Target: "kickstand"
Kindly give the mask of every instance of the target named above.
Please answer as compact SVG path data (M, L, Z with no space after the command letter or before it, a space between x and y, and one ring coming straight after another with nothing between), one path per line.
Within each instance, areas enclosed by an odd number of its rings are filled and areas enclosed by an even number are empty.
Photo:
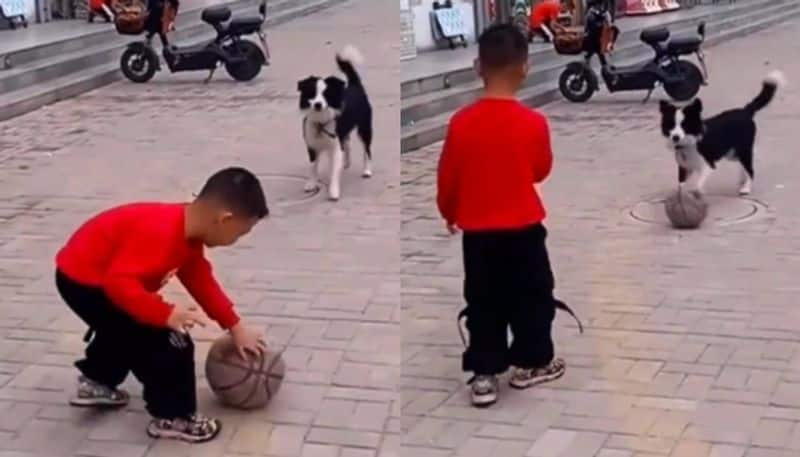
M211 80L216 70L216 68L212 69L211 69L209 74L207 78L204 80L204 84L208 84Z
M654 88L649 90L646 96L642 102L642 104L646 104L649 100L654 90Z

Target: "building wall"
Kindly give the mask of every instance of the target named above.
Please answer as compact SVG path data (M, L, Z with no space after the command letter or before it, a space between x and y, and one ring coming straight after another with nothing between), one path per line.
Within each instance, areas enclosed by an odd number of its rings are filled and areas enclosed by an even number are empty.
M423 51L436 49L436 45L433 39L432 30L429 16L434 0L412 0L412 9L414 16L414 21L415 43L418 50ZM469 32L467 36L468 41L474 42L475 38L475 27L474 0L453 0L454 7L461 9Z

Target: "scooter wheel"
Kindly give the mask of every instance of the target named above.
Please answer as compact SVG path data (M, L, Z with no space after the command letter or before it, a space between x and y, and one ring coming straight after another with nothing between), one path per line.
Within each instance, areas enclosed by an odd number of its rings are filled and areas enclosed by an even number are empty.
M131 81L137 83L144 83L152 79L156 72L158 67L158 57L152 49L143 45L142 47L128 48L124 51L120 60L121 70L125 77Z
M664 87L665 92L673 99L681 102L690 100L698 93L703 82L703 76L697 66L687 61L680 60L675 64L671 65L664 70L669 74L675 76L681 76L681 82L665 84Z
M561 74L559 78L559 89L562 95L568 100L575 103L582 103L588 101L592 96L595 90L590 75L586 69L579 70L571 68L566 68Z
M235 63L226 63L225 67L230 76L236 80L244 82L254 79L260 72L265 60L263 53L257 45L249 41L243 40L231 46L238 46L238 49L229 49L229 52L243 56L245 60Z

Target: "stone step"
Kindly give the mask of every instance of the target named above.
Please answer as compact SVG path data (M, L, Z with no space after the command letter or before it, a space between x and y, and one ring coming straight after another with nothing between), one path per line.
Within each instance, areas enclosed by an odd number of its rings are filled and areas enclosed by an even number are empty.
M0 94L19 90L34 84L42 83L75 72L79 72L91 67L108 63L120 57L121 51L128 43L141 38L137 37L123 36L115 33L109 40L102 40L99 45L95 42L88 42L75 50L66 51L70 46L65 46L63 51L50 57L38 59L13 67L8 70L0 71ZM200 14L199 10L192 16L192 20L186 19L177 31L172 34L171 40L177 43L197 41L201 37L210 33L211 27L199 20ZM244 2L240 1L233 5L230 5L234 15L256 14L256 10L251 1ZM159 42L156 37L155 42Z
M727 40L733 39L800 17L800 0L782 2L778 9L769 8L770 14L760 15L751 14L743 18L739 12L735 17L726 18L729 27L720 27L723 23L709 24L705 47L709 47ZM465 96L461 95L460 103L454 105L447 101L432 102L451 108L408 124L403 124L401 130L401 152L407 152L443 140L447 123L456 110L460 107L475 100L479 92ZM536 70L542 75L529 78L529 85L520 92L520 100L531 106L537 106L561 99L557 86L557 78L563 68L563 61ZM619 48L615 54L615 64L620 65L640 63L647 60L652 54L646 46L642 46L639 52ZM687 28L682 31L688 33L696 24ZM710 74L710 84L714 83L714 75ZM625 48L637 49L634 45L629 45ZM676 30L677 34L681 34L682 30ZM642 98L646 95L642 90Z
M0 121L26 113L45 105L69 98L121 79L118 59L126 44L131 40L129 39L91 47L83 50L65 54L48 62L33 62L19 68L0 72ZM273 26L301 16L313 13L345 0L287 0L284 4L292 4L276 12L271 3L268 13L267 26ZM182 45L198 44L214 37L213 29L206 24L201 24L205 27L195 26L180 27L173 41ZM248 6L235 7L236 12L251 10L255 14L257 5L250 0ZM2 89L13 84L16 89L7 92ZM168 71L167 67L162 65L162 71ZM199 17L199 10L195 15Z
M444 112L453 110L470 102L478 97L482 89L482 83L474 77L471 82L454 85L449 88L435 92L429 92L405 98L401 100L401 125L405 126ZM713 36L731 28L735 28L744 23L751 22L770 17L797 6L784 2L754 11L740 12L734 16L730 16L707 23L707 36ZM566 63L575 60L575 56L563 56L551 51L547 59L537 59L524 86L532 86L553 78L557 78ZM628 32L626 39L620 40L611 60L625 59L634 55L645 56L653 51L639 40L639 30ZM668 24L673 36L696 33L697 22Z
M666 13L663 24L675 29L691 25L695 27L701 20L708 23L728 17L734 16L747 17L744 15L756 13L763 9L792 3L792 0L754 0L740 3L731 8L714 8L690 10L684 15L672 19L668 19L670 13ZM477 76L468 64L455 69L451 68L422 78L406 79L401 83L401 98L406 98L417 95L443 90L457 85L469 83L477 80ZM548 61L562 57L555 53L550 45L537 43L532 46L532 50L529 59L533 68ZM633 40L638 41L642 26L628 26L622 21L619 43L623 45L626 41Z

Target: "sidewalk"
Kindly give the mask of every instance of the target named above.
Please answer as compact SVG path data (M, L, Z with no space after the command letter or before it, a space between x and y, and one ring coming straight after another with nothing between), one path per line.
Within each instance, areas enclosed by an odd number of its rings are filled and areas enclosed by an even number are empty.
M394 29L378 26L398 19L396 9L372 0L350 0L322 12L269 29L272 63L254 83L234 83L220 70L209 85L202 84L206 73L160 74L148 84L117 83L0 124L0 319L0 457L215 457L247 455L294 457L396 457L400 413L396 385L399 374L399 174L399 48ZM98 415L66 406L75 386L76 372L71 363L81 354L84 327L58 299L53 283L53 256L70 232L89 215L114 204L140 199L190 199L212 172L230 165L244 165L261 176L272 214L236 247L210 251L216 273L245 318L264 329L271 345L286 348L287 377L277 397L265 410L245 413L221 408L213 399L203 379L200 383L200 407L225 421L221 437L209 444L193 446L147 439L139 384L130 378L127 385L137 397L126 411ZM361 71L375 110L374 177L366 181L359 176L361 146L354 141L353 168L344 173L342 199L333 205L319 195L304 201L303 180L308 169L295 83L311 74L337 74L333 53L349 42L359 47L367 60ZM218 329L196 331L198 374L202 376L206 352ZM185 303L188 298L177 283L168 288L166 297Z
M675 164L660 135L657 100L642 106L640 94L603 94L584 105L557 102L539 108L550 118L555 152L555 171L542 190L548 209L549 248L556 276L557 294L574 308L587 328L581 336L569 315L558 313L554 326L557 352L567 360L567 373L561 380L523 392L511 390L503 379L499 403L486 410L472 409L460 364L463 348L457 332L456 314L463 306L460 240L448 237L435 209L435 173L441 143L402 155L403 187L403 359L401 389L404 454L420 457L790 457L800 453L800 321L796 261L800 252L798 195L800 167L795 159L800 115L799 65L797 58L798 21L715 47L708 60L713 82L700 93L709 115L744 104L758 93L761 79L775 66L784 70L791 84L780 90L773 104L758 115L756 182L751 200L735 199L737 168L726 162L709 181L712 205L709 225L700 231L676 232L662 225L637 222L628 213L638 202L667 194L676 183ZM734 220L745 206L759 209L754 217L739 222ZM649 210L659 216L661 209L656 205Z

